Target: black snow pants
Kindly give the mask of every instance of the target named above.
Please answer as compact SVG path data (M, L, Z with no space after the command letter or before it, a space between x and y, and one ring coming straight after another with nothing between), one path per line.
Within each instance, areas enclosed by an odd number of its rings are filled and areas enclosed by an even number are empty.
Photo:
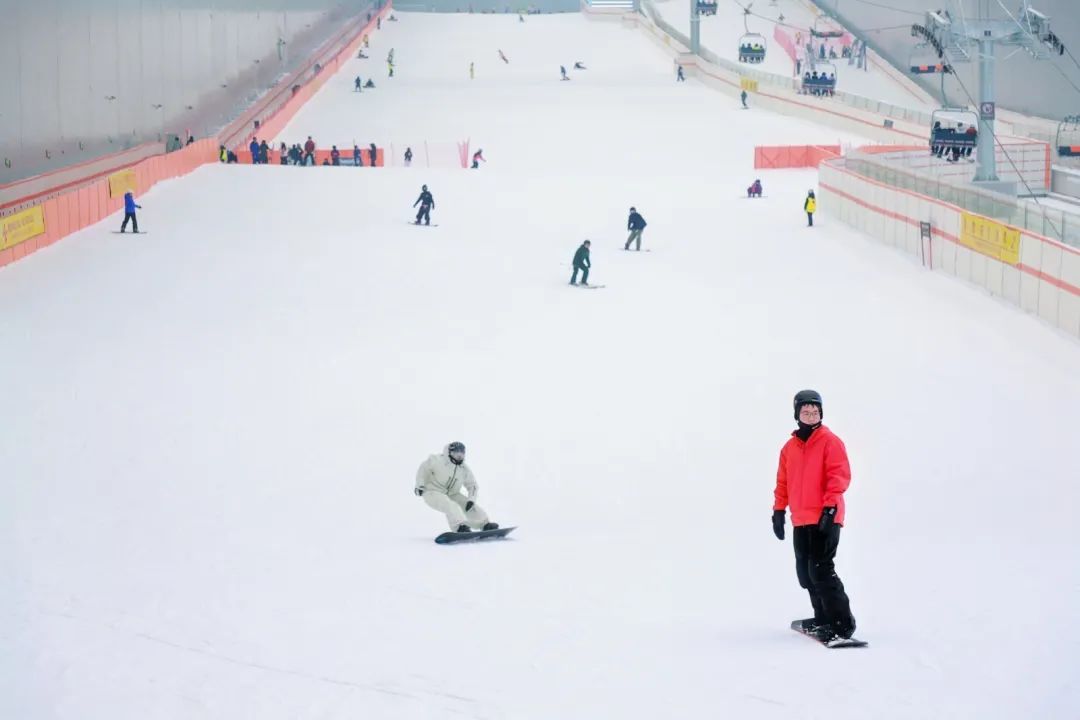
M574 265L571 281L571 284L577 284L577 279L579 271L583 274L581 280L582 284L588 285L589 267L582 265Z
M420 224L421 219L423 219L425 225L430 224L430 205L421 205L416 217L416 224Z
M125 213L120 232L122 233L125 232L129 221L131 221L133 226L133 232L138 233L138 225L136 215L133 211L130 213Z
M841 580L835 572L834 561L840 537L841 526L835 525L825 532L819 531L816 525L797 526L793 530L793 542L796 561L796 571L800 586L808 591L816 620L829 623L840 633L849 635L855 629L855 620L851 613L849 600Z
M808 221L808 226L813 226L813 213L808 211L807 213Z

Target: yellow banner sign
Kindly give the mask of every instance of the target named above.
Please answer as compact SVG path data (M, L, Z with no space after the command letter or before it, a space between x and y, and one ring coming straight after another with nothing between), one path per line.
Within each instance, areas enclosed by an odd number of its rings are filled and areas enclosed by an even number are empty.
M31 208L0 219L0 251L10 248L45 232L44 212L41 206L36 206Z
M741 89L751 92L758 92L758 81L756 80L744 77L740 77L740 83Z
M108 178L110 197L121 197L128 191L134 192L136 188L136 176L135 171L131 169L127 169L111 174Z
M961 244L977 252L1014 266L1020 263L1020 231L1006 225L984 217L963 212L960 239Z

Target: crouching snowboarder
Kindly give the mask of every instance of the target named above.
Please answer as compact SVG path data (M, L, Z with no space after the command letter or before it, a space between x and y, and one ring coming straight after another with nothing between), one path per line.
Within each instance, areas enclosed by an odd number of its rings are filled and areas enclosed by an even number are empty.
M425 501L428 506L444 514L451 530L457 532L469 532L473 529L488 531L498 529L498 524L489 521L488 514L475 502L478 494L478 486L470 469L464 462L465 446L460 442L452 442L447 445L442 454L430 456L419 468L417 472L414 493ZM466 494L461 494L463 488Z

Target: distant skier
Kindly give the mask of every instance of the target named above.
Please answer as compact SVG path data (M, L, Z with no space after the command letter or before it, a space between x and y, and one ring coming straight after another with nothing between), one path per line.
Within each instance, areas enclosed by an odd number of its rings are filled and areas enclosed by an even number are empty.
M476 502L478 486L472 472L465 463L465 446L460 442L452 442L447 445L442 454L429 456L420 466L417 472L414 493L423 499L428 506L444 514L451 530L458 532L469 532L473 529L488 531L498 529L498 524L490 521L487 514ZM466 494L461 494L463 488Z
M375 143L371 143L369 147L369 155L370 159L369 166L372 167L377 167L377 148Z
M420 207L414 224L419 225L422 217L425 225L430 225L430 210L434 208L435 204L432 195L429 191L427 186L423 184L421 193L414 205L414 209L419 203Z
M587 69L581 61L578 61L574 63L573 69L578 70L585 70Z
M476 153L473 154L472 158L472 162L471 169L478 169L480 161L486 162L486 159L482 155L482 149L478 149Z
M642 234L647 224L643 217L639 214L635 207L631 207L628 222L627 228L630 232L624 248L624 250L629 250L631 243L636 242L636 251L640 251L641 239Z
M125 214L121 228L120 233L125 233L129 219L132 223L134 233L138 234L138 224L136 214L136 210L141 209L141 205L136 205L132 191L128 191L123 195Z
M746 91L742 89L740 96L741 101L743 109L748 109L747 98L748 100L748 95Z
M677 82L685 82L685 77L683 67L679 64L677 67Z
M471 80L475 78L475 73L474 62L470 62L469 67L469 75Z
M561 78L561 80L565 81L570 80L570 79L564 66L560 66Z
M785 509L791 507L796 568L799 583L809 594L815 617L801 621L804 630L812 632L825 641L838 637L850 638L855 630L855 622L843 584L835 572L834 561L845 516L844 493L850 485L851 473L844 443L823 424L823 408L821 395L813 390L802 390L794 396L794 414L799 426L781 449L775 489L772 521L774 533L779 540L784 540Z
M570 285L578 285L577 281L578 271L582 272L581 284L587 286L589 273L591 267L590 248L591 244L589 240L585 240L575 253L573 257L573 271Z
M360 167L363 165L362 160L362 153L358 145L359 144L354 143L353 154L353 162L354 166Z
M810 190L804 203L804 210L806 211L808 220L808 226L813 227L813 216L816 210L816 199L814 191Z
M388 77L393 77L394 75L394 65L392 61L388 63Z
M404 163L406 167L411 166L411 162L413 157L413 154L411 150L411 147L407 147L404 156Z
M498 54L500 58L504 63L508 64L509 62L508 58L506 56L501 49L498 49Z
M365 82L364 87L367 88L374 88L376 87L372 79L370 78Z
M362 81L359 75L354 79L354 92L362 92Z
M749 198L758 197L758 198L762 197L762 185L760 179L755 179L751 186L748 187L747 191L747 195Z

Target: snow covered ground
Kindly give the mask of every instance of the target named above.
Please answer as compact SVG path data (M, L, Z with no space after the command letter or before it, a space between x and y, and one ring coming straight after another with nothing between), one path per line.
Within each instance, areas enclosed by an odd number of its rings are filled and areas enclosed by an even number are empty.
M208 718L510 718L1069 718L1080 708L1076 474L1074 417L1080 402L1080 345L1015 310L830 221L808 230L800 206L813 172L764 173L766 199L744 201L753 143L832 139L827 130L733 107L695 82L674 85L667 61L631 32L578 17L400 16L372 41L376 58L395 45L400 76L355 99L337 77L289 132L329 139L350 129L379 141L382 130L480 140L491 162L480 171L210 166L140 197L145 236L112 235L118 217L0 270L0 402L6 423L0 438L0 717L25 719ZM792 428L791 395L806 386L824 393L826 422L848 443L854 474L838 565L869 650L830 652L786 629L810 608L795 579L790 543L776 542L769 523L777 452ZM485 506L497 522L521 526L507 543L436 547L443 520L411 494L417 465L452 439L465 441ZM593 238L595 293L567 287L569 258L582 238ZM626 210L633 203L648 219L644 253L622 253ZM435 192L437 229L406 225L421 182ZM460 62L462 48L507 52L512 65L481 64L472 87ZM569 84L557 81L557 63L590 65ZM553 35L585 57L555 57Z
M727 60L737 61L740 38L749 31L763 36L768 43L765 61L747 67L790 77L794 71L794 63L774 39L774 23L783 15L785 24L802 29L803 38L807 38L815 17L803 0L779 0L769 3L746 0L719 0L716 16L701 16L701 45ZM904 107L926 110L937 106L927 104L924 97L897 82L873 66L866 72L848 64L846 58L831 61L837 68L838 90ZM656 0L655 8L667 22L688 35L690 31L690 0ZM752 15L744 17L743 8L752 4Z

